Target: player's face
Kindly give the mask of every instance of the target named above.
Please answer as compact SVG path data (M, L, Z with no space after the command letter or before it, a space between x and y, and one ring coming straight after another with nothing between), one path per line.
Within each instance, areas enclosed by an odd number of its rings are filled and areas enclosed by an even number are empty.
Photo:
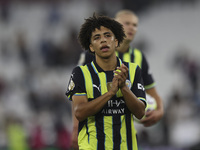
M138 19L135 15L129 14L123 14L121 15L115 19L117 21L122 24L125 32L126 36L125 40L129 40L131 42L134 38L138 28Z
M100 57L106 58L110 57L110 56L115 54L115 50L118 44L118 42L113 33L111 30L105 27L101 26L100 29L96 29L94 30L96 31L92 32L90 48L91 51L95 52L96 55Z

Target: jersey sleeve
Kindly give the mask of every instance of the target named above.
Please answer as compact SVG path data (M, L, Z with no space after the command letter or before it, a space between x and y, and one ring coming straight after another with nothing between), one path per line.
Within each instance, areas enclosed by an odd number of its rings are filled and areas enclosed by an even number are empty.
M90 53L87 49L87 51L82 52L79 59L78 63L79 67L80 65L84 65L88 63L91 63L94 59L95 58L94 54Z
M146 98L144 86L142 76L141 77L142 73L141 70L139 66L137 66L135 76L135 78L131 89L134 94L135 94L138 99L142 100L145 104L146 106Z
M72 100L72 96L75 95L86 95L86 92L85 87L83 74L80 68L81 67L77 67L75 68L74 68L71 74L67 88L67 90L65 94L66 94L69 100Z
M144 55L143 53L142 64L142 76L144 84L145 89L149 89L154 87L155 85L155 81L154 80L148 64L147 60Z

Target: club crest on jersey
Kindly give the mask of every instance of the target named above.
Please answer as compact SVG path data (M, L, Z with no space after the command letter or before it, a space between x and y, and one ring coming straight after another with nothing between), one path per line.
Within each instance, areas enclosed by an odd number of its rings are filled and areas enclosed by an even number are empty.
M126 80L126 84L129 89L131 89L131 84L130 80Z

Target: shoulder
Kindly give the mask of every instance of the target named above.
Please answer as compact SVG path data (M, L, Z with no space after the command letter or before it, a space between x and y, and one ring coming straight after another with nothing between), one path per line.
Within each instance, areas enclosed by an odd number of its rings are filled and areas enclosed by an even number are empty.
M137 48L133 48L133 52L134 54L138 54L142 56L144 56L144 55L143 51Z
M72 74L78 73L79 75L81 72L81 66L77 66L73 69Z
M143 54L143 53L140 49L136 48L133 48L133 51L138 52Z
M72 98L72 94L73 96L76 92L81 93L83 90L84 92L84 79L83 74L80 67L78 66L74 68L71 74L68 85L67 89L66 94L71 101Z
M76 66L73 70L71 75L71 79L75 82L79 83L83 81L84 76L83 72L83 68L87 68L87 65L82 65L80 66Z
M139 48L135 48L132 50L136 53L138 53L145 59L146 59L145 55L142 50L138 49Z
M138 64L137 64L133 62L123 62L125 61L121 62L130 69L134 69L135 70L139 67Z
M81 65L74 68L72 73L74 76L74 78L78 78L78 80L83 80L81 79L85 76L85 72L87 74L92 70L88 68L91 68L91 62L86 64L85 65Z
M84 78L83 69L88 67L86 66L88 65L83 65L79 66L76 66L73 70L70 77L70 81L71 79L75 84L79 85L82 84L80 85L84 84Z

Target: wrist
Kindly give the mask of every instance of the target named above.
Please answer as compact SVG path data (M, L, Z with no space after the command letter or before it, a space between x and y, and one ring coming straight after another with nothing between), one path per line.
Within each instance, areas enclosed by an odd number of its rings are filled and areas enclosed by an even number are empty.
M120 88L122 92L130 89L125 85Z
M113 91L111 90L107 92L107 93L109 97L113 97L116 93Z
M160 117L161 119L164 114L164 110L161 108L159 106L156 110L160 113L159 114Z

